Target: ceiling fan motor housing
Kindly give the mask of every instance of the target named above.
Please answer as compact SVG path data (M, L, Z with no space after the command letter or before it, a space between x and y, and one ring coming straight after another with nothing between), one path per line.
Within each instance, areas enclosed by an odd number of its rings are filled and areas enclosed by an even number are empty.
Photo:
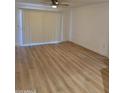
M51 0L53 5L58 5L59 4L58 0Z

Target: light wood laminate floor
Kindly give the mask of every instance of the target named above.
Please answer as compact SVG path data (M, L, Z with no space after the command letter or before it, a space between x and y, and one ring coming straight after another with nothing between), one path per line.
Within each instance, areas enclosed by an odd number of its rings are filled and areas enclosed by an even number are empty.
M108 71L108 59L96 53L70 42L64 42L64 43L48 45L39 46L25 47L16 47L16 78L16 90L34 90L38 93L108 93L108 76L109 78Z

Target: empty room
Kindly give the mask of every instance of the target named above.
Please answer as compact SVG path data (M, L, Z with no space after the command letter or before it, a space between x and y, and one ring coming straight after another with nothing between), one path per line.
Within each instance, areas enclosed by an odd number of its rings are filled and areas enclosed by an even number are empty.
M15 36L15 92L18 93L109 93L109 1L107 0L16 0L15 5Z

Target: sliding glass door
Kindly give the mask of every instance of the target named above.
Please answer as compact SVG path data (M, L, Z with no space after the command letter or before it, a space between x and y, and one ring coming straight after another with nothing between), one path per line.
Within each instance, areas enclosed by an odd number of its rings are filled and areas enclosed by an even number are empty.
M28 44L35 44L46 43L50 43L60 41L61 37L61 31L60 27L61 23L60 20L61 22L60 14L55 12L46 12L42 11L30 10L24 10L23 13L23 20L22 25L23 23L22 37L23 45Z

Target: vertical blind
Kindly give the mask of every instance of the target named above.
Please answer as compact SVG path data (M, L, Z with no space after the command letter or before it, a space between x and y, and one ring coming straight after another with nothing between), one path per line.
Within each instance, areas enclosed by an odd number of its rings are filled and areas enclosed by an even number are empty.
M55 12L46 12L42 11L30 10L24 10L23 13L23 30L22 32L23 44L40 43L45 43L49 42L60 41L61 37L61 31L60 27L61 23L60 24L61 17L60 19L60 14Z

